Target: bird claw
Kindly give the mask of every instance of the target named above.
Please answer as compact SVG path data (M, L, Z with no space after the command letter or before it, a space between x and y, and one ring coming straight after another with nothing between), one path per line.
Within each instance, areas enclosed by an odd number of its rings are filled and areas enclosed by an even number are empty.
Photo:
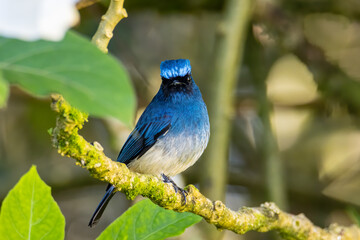
M187 202L186 196L188 193L189 192L183 189L178 186L177 185L172 179L164 174L161 174L164 183L171 183L175 191L175 193L178 193L178 190L182 196L182 198L184 201L184 206Z

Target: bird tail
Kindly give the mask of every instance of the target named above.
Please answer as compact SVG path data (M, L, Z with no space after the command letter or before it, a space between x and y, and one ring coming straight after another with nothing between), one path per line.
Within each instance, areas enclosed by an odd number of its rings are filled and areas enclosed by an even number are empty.
M105 194L101 201L97 207L91 218L89 223L88 226L92 227L97 224L97 223L100 219L107 205L111 199L114 195L115 194L113 185L109 185Z

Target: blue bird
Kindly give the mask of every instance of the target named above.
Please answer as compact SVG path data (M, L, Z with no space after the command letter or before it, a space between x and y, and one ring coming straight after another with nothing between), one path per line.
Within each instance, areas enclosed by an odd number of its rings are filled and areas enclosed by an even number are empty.
M158 92L144 111L122 148L116 160L126 164L130 170L141 173L161 176L164 182L172 184L176 192L180 190L186 202L185 191L178 186L169 178L182 172L195 163L201 155L206 147L209 139L210 131L210 125L206 106L202 98L201 92L191 76L191 68L189 60L181 59L176 60L167 60L162 62L160 67L162 83ZM96 209L89 223L90 227L94 226L99 220L106 206L114 194L114 186L109 184L106 193Z

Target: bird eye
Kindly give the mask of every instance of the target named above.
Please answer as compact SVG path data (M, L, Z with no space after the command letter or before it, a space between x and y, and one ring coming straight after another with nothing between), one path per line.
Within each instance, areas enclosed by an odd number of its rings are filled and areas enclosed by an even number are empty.
M190 83L191 79L191 75L188 75L187 77L187 81L189 81Z

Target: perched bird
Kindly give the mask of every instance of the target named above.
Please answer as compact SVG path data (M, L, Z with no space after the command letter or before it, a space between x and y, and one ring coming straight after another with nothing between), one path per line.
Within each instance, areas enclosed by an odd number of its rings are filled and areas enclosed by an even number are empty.
M162 61L160 67L162 83L158 92L144 111L122 148L116 160L126 164L130 170L141 173L154 175L162 177L164 182L171 183L174 187L176 192L180 191L183 195L186 202L185 191L179 187L172 181L170 177L182 172L195 163L201 155L206 147L209 139L210 131L210 125L206 106L202 98L201 92L191 76L191 68L189 60L182 59ZM103 198L96 209L89 223L90 228L96 224L99 220L106 206L114 194L114 186L109 185Z

